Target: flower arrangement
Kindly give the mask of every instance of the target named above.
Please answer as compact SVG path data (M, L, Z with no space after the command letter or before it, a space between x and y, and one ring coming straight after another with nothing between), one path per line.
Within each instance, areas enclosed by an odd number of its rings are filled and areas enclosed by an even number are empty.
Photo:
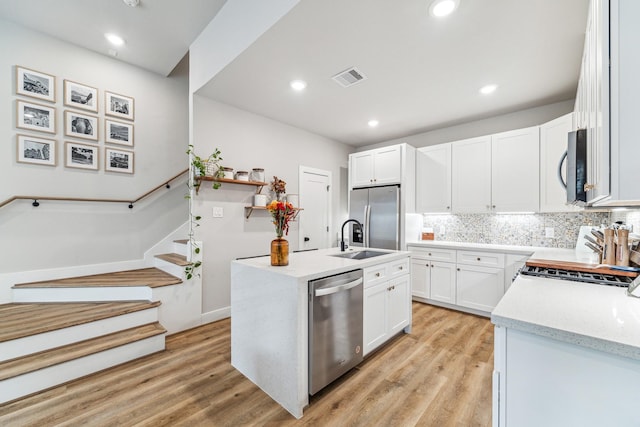
M270 188L276 195L285 193L286 191L286 182L280 179L276 176L275 177L274 175L273 180L270 184Z
M289 226L289 222L293 219L295 212L293 205L291 203L275 200L267 205L267 210L271 213L276 230L277 237L282 238L283 234L288 235Z

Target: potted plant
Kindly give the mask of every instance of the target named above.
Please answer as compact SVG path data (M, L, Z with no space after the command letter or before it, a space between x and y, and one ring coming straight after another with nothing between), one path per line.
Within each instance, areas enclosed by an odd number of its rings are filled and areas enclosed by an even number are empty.
M197 189L200 185L201 180L197 177L203 177L207 175L208 166L216 171L213 175L214 178L220 178L224 177L224 172L219 163L223 159L221 156L221 151L217 148L215 148L214 152L204 159L195 153L193 145L190 144L186 153L191 156L191 165L193 168L195 178L194 185ZM213 181L212 188L217 189L221 188L221 183L217 181Z

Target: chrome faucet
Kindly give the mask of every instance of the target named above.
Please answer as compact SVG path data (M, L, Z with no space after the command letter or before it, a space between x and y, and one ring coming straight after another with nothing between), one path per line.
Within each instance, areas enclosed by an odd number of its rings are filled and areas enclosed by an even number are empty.
M363 226L360 222L354 219L348 219L342 224L341 233L341 242L340 247L342 252L344 252L347 248L348 247L345 243L344 238L344 227L350 222L354 222L362 231Z

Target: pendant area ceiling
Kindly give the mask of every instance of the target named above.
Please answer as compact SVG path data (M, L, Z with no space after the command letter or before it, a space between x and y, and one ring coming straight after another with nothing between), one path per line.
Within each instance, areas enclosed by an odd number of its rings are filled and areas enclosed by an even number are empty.
M352 145L365 145L488 117L574 98L579 75L589 0L460 0L458 9L449 17L437 19L427 13L430 2L422 0L302 0L299 4L199 91L200 95ZM355 66L367 79L346 88L333 81L332 76ZM291 91L289 81L303 79L308 85L303 92ZM478 90L486 84L498 84L496 92L488 96L481 95ZM376 118L380 125L371 129L366 122Z

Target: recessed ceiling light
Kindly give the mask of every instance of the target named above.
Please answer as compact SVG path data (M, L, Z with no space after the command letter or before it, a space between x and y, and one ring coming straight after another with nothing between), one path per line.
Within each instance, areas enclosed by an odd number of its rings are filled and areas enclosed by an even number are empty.
M452 13L458 6L460 0L434 0L431 4L429 8L429 12L432 16L439 17L443 17L448 15Z
M486 85L481 88L480 91L481 94L486 95L493 93L497 88L498 86L494 84L489 84L491 85Z
M293 89L297 91L301 91L305 89L307 85L308 84L304 81L300 80L293 80L295 81L291 81L290 86Z
M124 39L117 35L112 33L107 33L106 32L105 37L109 42L115 46L121 46L125 44Z
M372 127L377 127L379 125L379 121L375 119L373 119L368 121L368 126L374 128Z

